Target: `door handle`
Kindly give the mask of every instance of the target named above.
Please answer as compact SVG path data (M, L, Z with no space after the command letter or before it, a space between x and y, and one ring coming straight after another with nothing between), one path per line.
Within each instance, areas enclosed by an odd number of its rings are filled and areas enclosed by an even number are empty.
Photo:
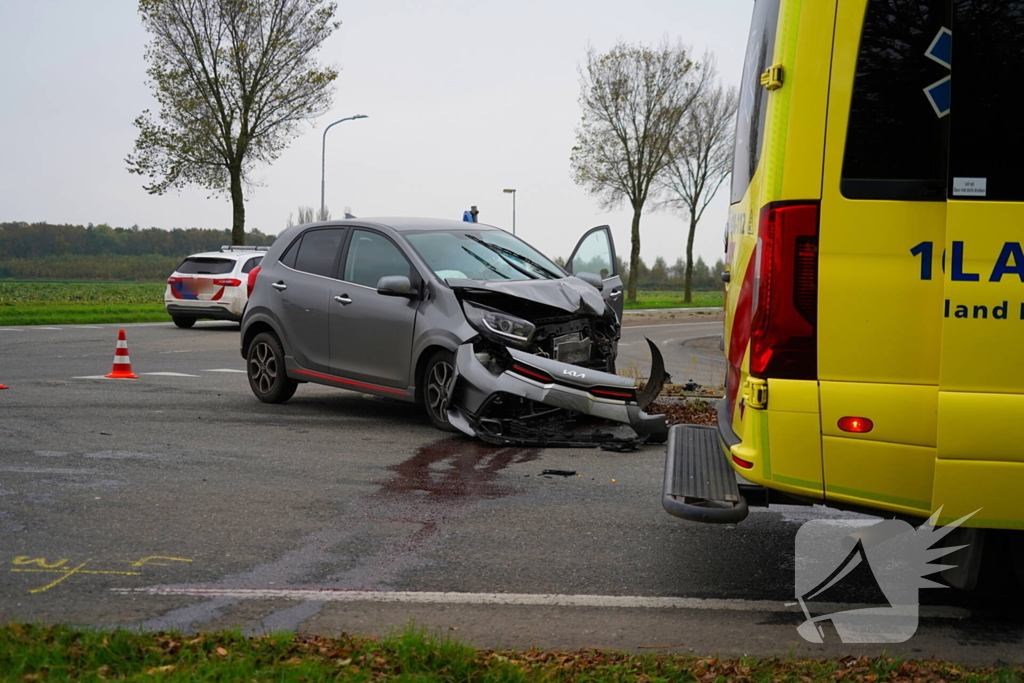
M281 281L278 282L271 285L274 288L279 291L284 291L287 287L288 286Z
M339 296L335 296L334 299L337 302L343 305L347 305L352 303L352 299L348 297L347 293Z
M616 290L612 290L609 295L611 299L615 299L622 295L622 289L614 289Z

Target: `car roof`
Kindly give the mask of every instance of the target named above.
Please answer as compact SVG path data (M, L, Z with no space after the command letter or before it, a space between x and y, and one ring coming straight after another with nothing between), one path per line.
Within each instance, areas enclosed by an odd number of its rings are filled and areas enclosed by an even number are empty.
M390 228L399 232L416 231L479 230L500 230L501 228L485 224L467 222L458 220L417 217L369 217L325 222L316 224L322 226L336 225L382 227Z

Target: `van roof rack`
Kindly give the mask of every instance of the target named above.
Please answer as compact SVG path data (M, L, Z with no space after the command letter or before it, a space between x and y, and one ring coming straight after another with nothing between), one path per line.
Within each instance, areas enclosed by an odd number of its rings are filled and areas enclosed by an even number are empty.
M222 245L220 249L221 252L238 251L268 251L270 247L268 246L254 246L232 245Z

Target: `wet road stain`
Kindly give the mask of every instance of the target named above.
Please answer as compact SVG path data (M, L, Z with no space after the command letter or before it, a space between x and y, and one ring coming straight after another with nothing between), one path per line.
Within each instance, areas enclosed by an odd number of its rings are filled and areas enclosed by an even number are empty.
M432 505L442 503L464 503L474 499L497 498L516 492L514 487L500 480L499 473L511 465L530 462L540 457L540 450L517 447L497 448L479 443L452 439L447 439L420 448L415 455L400 464L387 467L398 475L382 482L378 496L403 495L425 492L429 494L428 503Z

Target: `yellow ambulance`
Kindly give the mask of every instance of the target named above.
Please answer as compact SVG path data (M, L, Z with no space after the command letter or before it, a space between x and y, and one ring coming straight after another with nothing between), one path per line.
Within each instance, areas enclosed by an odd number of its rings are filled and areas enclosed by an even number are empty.
M975 550L958 554L965 568L959 584L970 585L985 534L980 530L1024 530L1024 101L1016 76L1024 71L1024 2L1017 0L755 0L742 79L728 225L724 350L728 361L726 394L719 406L719 428L676 427L670 435L663 504L670 513L691 520L734 523L746 517L748 505L778 501L812 503L920 520L941 509L940 525L976 511L958 538ZM996 538L1023 562L1024 546L1017 533L987 534L990 547ZM954 80L952 40L958 45Z

